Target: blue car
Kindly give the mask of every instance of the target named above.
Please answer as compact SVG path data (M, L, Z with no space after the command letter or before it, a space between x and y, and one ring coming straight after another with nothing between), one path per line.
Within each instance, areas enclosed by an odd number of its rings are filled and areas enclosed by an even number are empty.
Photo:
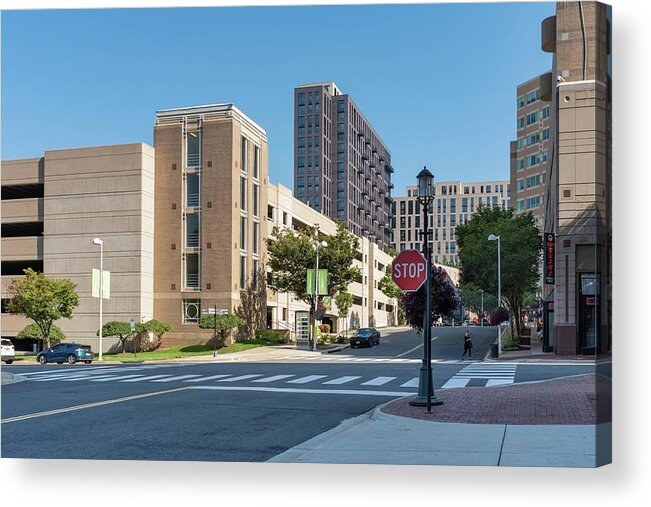
M82 361L87 364L90 364L94 358L94 354L90 346L73 343L59 343L53 347L44 350L37 354L36 359L41 364L45 364L49 362L55 362L62 365L64 361L73 364Z

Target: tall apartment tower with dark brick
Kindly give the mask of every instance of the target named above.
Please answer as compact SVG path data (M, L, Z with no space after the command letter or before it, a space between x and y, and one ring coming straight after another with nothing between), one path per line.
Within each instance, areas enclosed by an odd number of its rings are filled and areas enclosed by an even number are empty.
M300 85L294 91L294 196L329 218L346 222L353 233L361 237L368 237L382 248L389 247L392 241L391 217L393 204L391 175L394 171L391 162L391 152L348 94L342 93L334 82Z
M243 303L243 290L254 288L261 282L259 275L266 250L264 239L267 235L266 208L268 181L266 132L232 104L218 104L157 111L154 131L155 157L155 195L154 318L170 323L174 328L166 337L166 344L196 343L210 339L213 331L200 329L197 324L205 310L217 308L217 312L235 312ZM261 318L265 318L266 308L260 308Z
M545 73L517 86L516 124L517 140L511 142L510 173L511 195L511 204L517 213L530 212L537 218L540 227L544 222L544 218L546 186L548 178L547 165L550 155L549 147L550 143L550 108L549 97L544 95L549 88L547 81L550 73Z

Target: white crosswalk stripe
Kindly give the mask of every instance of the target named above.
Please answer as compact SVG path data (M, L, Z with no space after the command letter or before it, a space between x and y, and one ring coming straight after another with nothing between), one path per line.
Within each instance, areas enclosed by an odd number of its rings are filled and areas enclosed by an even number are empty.
M303 377L293 380L287 382L287 383L298 384L303 384L307 383L327 377L327 375L311 375Z
M153 382L159 382L163 383L192 378L200 377L200 375L196 374L191 374L189 375L173 376L169 378L162 378L154 380L151 381Z
M104 382L116 380L120 380L130 378L138 377L142 377L145 375L139 374L137 375L132 375L118 376L106 378L100 378L102 379L97 378L89 379L89 381L94 382Z
M513 384L517 368L517 364L499 364L473 363L464 367L446 382L442 387L444 389L451 388L464 387L468 385L472 379L487 380L485 386Z
M393 376L391 377L384 376L380 376L372 379L366 382L364 382L360 385L376 386L380 386L385 384L391 381L396 379L397 377ZM404 387L404 384L403 386L400 387Z
M164 377L168 377L171 375L169 374L160 374L158 375L154 375L150 376L133 378L124 380L119 380L119 382L124 383L132 383L145 381L149 380L158 379Z
M338 385L350 382L357 379L361 378L361 376L344 376L328 381L322 383L325 385Z
M416 377L401 385L400 387L418 387L419 382L419 378L417 377Z
M231 375L223 374L217 374L219 375L214 375L210 376L184 380L184 382L196 383L201 382L205 382L207 381L230 376Z
M235 377L222 379L223 380L219 380L216 382L233 382L241 380L245 380L251 378L259 377L264 376L261 374L246 374L248 375L243 375Z
M285 375L277 375L260 379L254 380L251 382L263 383L267 383L289 378L296 376L294 375L289 374Z

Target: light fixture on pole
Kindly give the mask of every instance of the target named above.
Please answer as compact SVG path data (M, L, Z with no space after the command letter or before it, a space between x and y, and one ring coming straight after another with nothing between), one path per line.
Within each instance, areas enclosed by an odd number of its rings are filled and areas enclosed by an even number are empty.
M317 352L317 345L318 337L316 327L316 316L318 301L318 284L319 262L319 252L320 248L327 247L327 242L324 240L319 242L318 240L314 242L316 250L316 263L314 275L313 309L312 327L313 333L313 351Z
M432 269L431 254L429 246L429 232L428 227L429 209L434 199L433 174L425 167L417 176L418 184L418 195L417 199L423 209L423 225L421 233L423 244L423 253L426 260L426 276L425 289L426 293L423 324L424 353L419 375L419 384L417 397L409 402L412 405L421 406L426 405L429 414L432 405L439 405L444 402L437 400L434 394L432 378L431 357L432 303Z
M489 241L497 241L498 249L498 300L497 302L498 308L501 307L501 239L499 235L490 234L488 238ZM502 352L501 327L501 323L498 323L498 351L500 355Z
M93 245L100 245L100 265L99 288L99 361L103 361L103 349L102 351L103 343L103 331L102 327L103 323L103 295L104 297L103 288L103 241L99 238L93 238Z

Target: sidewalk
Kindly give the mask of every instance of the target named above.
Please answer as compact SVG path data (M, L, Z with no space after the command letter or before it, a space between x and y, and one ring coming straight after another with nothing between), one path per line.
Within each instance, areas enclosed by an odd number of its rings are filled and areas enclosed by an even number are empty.
M427 464L450 465L593 467L611 462L611 391L609 379L587 375L564 379L487 388L465 388L437 390L436 395L443 405L432 407L432 413L427 415L425 407L413 407L408 404L409 398L395 400L355 418L344 421L337 427L272 458L270 462L296 462L362 464ZM595 395L595 381L599 397L599 405Z

